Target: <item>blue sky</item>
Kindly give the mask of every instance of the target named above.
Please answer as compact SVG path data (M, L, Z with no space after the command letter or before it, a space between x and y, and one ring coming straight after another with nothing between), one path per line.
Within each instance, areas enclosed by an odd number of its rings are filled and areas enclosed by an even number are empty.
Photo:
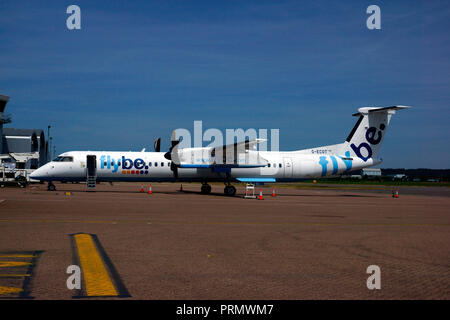
M13 127L46 129L49 123L58 153L71 150L139 150L144 147L151 151L154 138L163 137L163 149L168 147L172 128L193 128L193 120L203 120L203 128L280 128L280 150L292 150L343 142L357 119L350 116L360 106L412 105L413 109L400 112L393 118L381 151L384 162L381 167L414 168L450 168L449 129L450 45L448 36L450 7L446 1L170 1L0 1L0 93L12 97L6 111L13 116ZM66 8L73 3L81 7L82 29L73 31L66 29ZM374 3L381 8L381 30L368 30L366 8Z

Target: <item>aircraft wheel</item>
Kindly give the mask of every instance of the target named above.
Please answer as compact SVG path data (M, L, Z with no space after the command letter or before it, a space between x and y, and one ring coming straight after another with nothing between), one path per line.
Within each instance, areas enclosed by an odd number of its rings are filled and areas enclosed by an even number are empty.
M228 196L234 196L236 193L236 189L235 187L230 185L231 186L226 186L224 189L224 193Z
M48 191L56 191L56 188L54 184L50 183L49 183L48 187Z
M211 192L211 186L207 184L203 184L201 187L201 193L204 194L210 194Z

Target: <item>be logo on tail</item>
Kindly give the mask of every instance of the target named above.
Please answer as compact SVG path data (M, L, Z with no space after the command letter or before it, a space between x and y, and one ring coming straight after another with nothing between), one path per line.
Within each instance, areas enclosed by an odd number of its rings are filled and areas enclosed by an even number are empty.
M382 139L382 131L386 128L385 124L381 123L379 129L381 130L379 130L375 127L371 127L367 129L365 136L366 140L369 143L363 142L358 145L360 146L356 146L353 142L350 146L357 156L363 160L365 162L372 157L372 150L371 145L376 145L380 143ZM365 157L362 153L363 148L367 150L366 151L367 155Z

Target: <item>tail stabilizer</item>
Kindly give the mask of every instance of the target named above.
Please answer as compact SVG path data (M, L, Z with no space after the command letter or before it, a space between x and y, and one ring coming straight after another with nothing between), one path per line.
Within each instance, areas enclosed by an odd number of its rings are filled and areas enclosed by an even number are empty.
M361 159L365 162L371 158L377 159L378 154L392 116L398 110L411 108L407 106L392 106L388 107L365 107L359 108L357 113L352 116L359 116L358 120L348 136L345 142L340 144L325 146L309 149L301 150L301 153L313 153L332 154L346 158L352 158L356 157Z
M369 158L377 158L380 148L392 116L396 113L396 110L407 109L407 106L392 106L388 107L367 107L359 108L357 113L353 115L360 117L344 143L344 148L349 151L351 157L357 157L366 162Z

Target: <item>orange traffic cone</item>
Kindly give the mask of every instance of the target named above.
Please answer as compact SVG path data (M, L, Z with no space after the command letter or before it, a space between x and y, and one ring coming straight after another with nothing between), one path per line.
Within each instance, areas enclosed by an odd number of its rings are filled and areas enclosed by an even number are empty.
M149 187L148 194L152 194L152 188L150 183Z
M259 198L259 200L263 200L263 196L262 189L260 189Z
M140 192L144 192L143 184L141 184L141 187Z
M272 197L275 197L276 195L275 191L275 187L273 187L272 193Z
M399 198L399 195L398 188L395 193L395 198Z

